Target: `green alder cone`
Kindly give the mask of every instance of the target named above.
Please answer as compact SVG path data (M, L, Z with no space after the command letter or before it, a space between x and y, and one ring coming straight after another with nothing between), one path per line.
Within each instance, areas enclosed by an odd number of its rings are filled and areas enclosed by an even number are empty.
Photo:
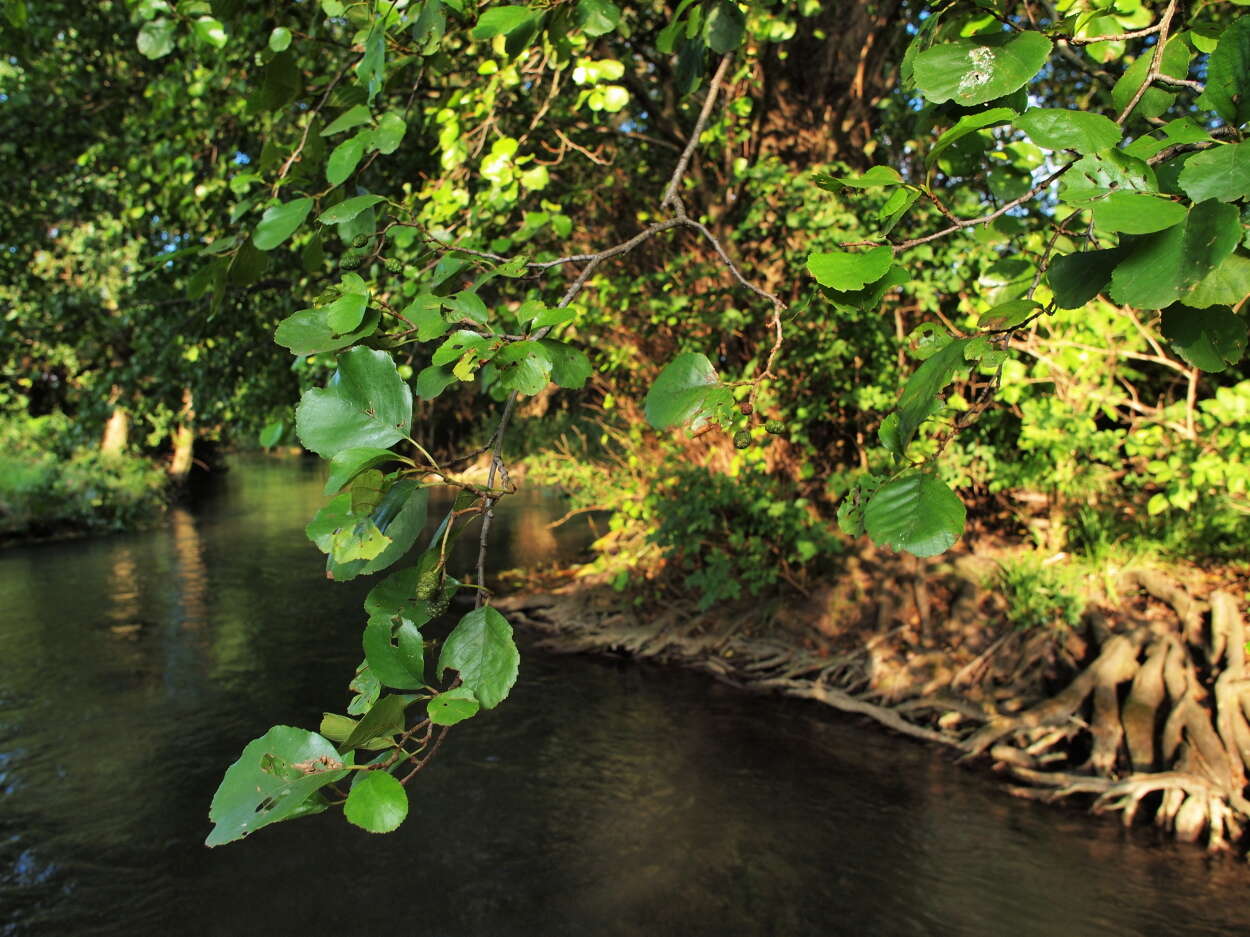
M786 426L781 420L772 419L765 422L765 431L771 435L780 436L786 434Z
M734 434L733 441L734 447L740 450L744 450L750 447L752 440L749 430L739 430Z

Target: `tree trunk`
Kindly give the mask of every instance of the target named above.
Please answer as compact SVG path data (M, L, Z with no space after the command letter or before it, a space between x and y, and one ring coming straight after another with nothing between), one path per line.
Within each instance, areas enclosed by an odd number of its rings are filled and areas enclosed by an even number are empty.
M826 4L813 17L801 18L795 38L782 44L766 46L760 62L764 96L757 113L758 156L773 155L798 168L839 158L858 168L871 165L879 103L894 85L898 45L908 39L904 27L906 16L898 0L882 0L876 3Z
M100 446L101 453L106 456L117 456L124 453L128 445L130 418L128 411L118 403L121 397L120 388L114 386L110 395L110 402L113 407L112 412L106 424Z
M179 423L173 434L173 452L168 471L172 481L180 484L185 482L192 466L195 437L193 399L191 391L188 387L183 393L183 404Z

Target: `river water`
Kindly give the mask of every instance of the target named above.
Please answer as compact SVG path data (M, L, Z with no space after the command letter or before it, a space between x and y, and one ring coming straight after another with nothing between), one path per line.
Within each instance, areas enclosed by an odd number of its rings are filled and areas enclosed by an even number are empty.
M222 773L246 742L277 722L315 728L323 710L343 710L346 681L359 658L360 602L369 583L328 583L300 529L321 501L319 471L306 462L249 460L232 472L225 490L145 533L0 552L0 935L367 935L793 935L1038 937L1247 935L1250 931L1250 870L1074 811L1019 803L940 753L804 703L741 696L694 675L647 666L545 655L522 644L522 675L506 704L457 728L430 767L412 783L410 817L396 834L375 837L348 825L337 811L266 828L237 844L206 850L207 806ZM554 495L517 496L499 519L496 566L575 554L588 540L584 522L548 531L545 521L564 512Z

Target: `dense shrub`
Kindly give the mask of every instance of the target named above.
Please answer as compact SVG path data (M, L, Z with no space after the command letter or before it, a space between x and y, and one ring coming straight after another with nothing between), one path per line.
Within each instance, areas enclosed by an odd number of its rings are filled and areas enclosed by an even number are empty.
M72 530L109 531L133 527L159 512L164 505L165 474L147 459L128 455L104 456L93 447L73 445L71 422L60 413L36 418L8 419L0 423L0 537L43 536Z

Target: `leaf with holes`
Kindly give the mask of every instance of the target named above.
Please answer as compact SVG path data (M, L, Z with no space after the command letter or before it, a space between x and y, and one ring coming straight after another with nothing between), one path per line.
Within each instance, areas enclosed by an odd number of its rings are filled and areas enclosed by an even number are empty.
M213 798L209 815L215 826L205 841L211 847L238 840L265 825L325 810L327 804L317 793L321 787L339 780L348 774L346 767L352 764L351 756L342 757L330 741L315 733L289 726L274 726L265 735L248 743L237 761L228 768Z
M933 46L915 56L913 64L913 75L918 88L928 101L938 103L952 100L963 106L976 105L1013 93L1028 83L1043 68L1052 48L1052 42L1037 31L978 36Z
M429 701L426 709L431 722L438 725L451 726L474 716L480 710L480 705L473 692L464 687L459 687L438 695Z
M268 251L279 246L288 239L307 217L313 206L313 198L304 197L268 208L264 213L253 235L252 241L257 250Z

